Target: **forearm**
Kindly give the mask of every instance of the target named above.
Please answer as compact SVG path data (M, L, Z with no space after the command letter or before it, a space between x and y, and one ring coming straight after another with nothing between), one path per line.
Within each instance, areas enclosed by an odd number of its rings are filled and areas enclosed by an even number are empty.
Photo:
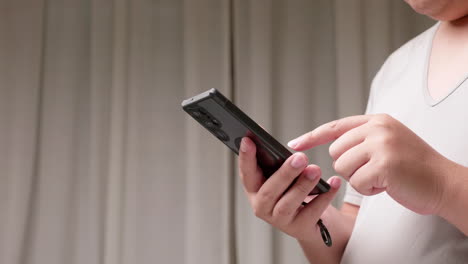
M333 243L331 247L327 247L324 243L321 236L319 228L317 227L316 235L308 241L298 241L310 263L331 264L339 263L342 257L343 253L352 231L354 225L355 219L354 217L346 215L342 213L332 206L329 207L322 216L322 220L330 233Z
M441 203L439 215L456 227L468 237L468 168L451 162L444 172L448 173L444 189L444 198Z

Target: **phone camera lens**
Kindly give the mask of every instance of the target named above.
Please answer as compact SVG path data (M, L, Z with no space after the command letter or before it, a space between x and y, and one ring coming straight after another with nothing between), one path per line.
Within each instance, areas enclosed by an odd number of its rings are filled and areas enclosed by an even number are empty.
M221 123L216 119L212 118L211 120L214 125L218 127L221 127Z
M204 115L208 115L208 114L205 109L201 108L199 108L200 113Z
M205 121L204 123L207 127L211 128L215 126L213 122L209 120Z
M203 116L203 121L204 125L208 128L219 128L221 127L221 123L219 121L212 117L207 116Z
M192 110L192 115L197 118L199 118L201 115L202 114L198 111L194 110L193 112Z

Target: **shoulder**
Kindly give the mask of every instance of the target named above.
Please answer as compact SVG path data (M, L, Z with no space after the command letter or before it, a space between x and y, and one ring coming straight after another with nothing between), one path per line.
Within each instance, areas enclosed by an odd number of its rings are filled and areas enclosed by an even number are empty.
M415 59L419 60L426 56L427 47L431 45L432 38L439 24L436 24L420 34L407 42L399 48L392 53L387 59L383 65L381 70L387 70L397 68L403 68Z
M392 53L386 60L374 78L371 86L371 92L375 93L378 91L372 91L378 89L377 87L382 87L380 83L384 82L388 83L396 79L412 65L412 63L422 63L427 56L428 47L431 43L433 34L434 34L439 24L436 24L420 34L407 42Z

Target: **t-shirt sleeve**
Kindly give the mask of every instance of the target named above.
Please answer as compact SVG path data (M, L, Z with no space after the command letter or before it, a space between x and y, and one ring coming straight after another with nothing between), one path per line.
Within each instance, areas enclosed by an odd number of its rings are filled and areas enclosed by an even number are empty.
M366 114L370 114L375 113L375 106L374 108L376 94L379 84L380 80L381 82L382 76L383 68L385 68L385 65L388 64L388 59L385 64L384 64L376 75L372 82L368 101L366 110ZM360 206L363 198L363 195L357 192L348 182L346 186L346 189L344 197L344 202L345 202L359 206Z
M346 190L344 198L344 202L359 206L360 206L363 198L363 195L359 193L348 183L347 182L346 189Z

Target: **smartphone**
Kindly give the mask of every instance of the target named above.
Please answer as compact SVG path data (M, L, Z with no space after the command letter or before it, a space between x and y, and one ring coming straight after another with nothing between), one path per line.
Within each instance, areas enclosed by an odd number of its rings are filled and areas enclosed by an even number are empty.
M249 137L256 145L257 151L256 155L258 165L262 170L265 177L269 178L274 172L278 170L285 161L292 153L249 117L216 89L213 88L186 100L182 101L182 106L185 111L222 142L234 152L238 155L239 151L240 143L243 137ZM319 182L309 195L314 195L327 192L331 187L321 178Z

